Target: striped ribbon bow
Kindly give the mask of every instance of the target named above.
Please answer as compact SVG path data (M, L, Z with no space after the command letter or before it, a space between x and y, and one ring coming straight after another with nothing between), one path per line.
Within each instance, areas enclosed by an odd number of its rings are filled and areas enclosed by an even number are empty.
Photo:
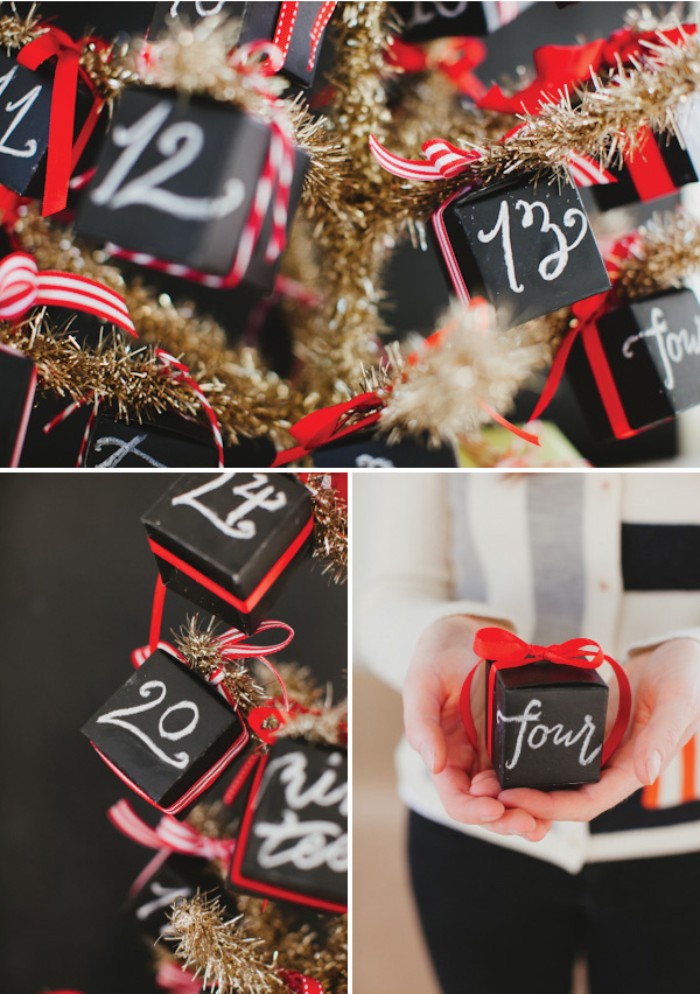
M33 307L54 306L73 309L93 315L106 322L116 325L133 337L138 337L123 297L116 292L88 278L69 273L52 270L40 271L36 261L31 255L23 252L14 252L0 261L0 319L15 322L21 320Z
M416 181L439 181L455 177L466 171L484 155L480 149L466 151L455 146L443 138L433 138L424 143L422 150L426 160L412 160L401 157L387 150L372 134L369 139L370 150L375 159L384 170L400 178ZM573 152L566 161L577 187L613 184L616 180L612 173L604 169L590 157ZM510 137L515 131L511 131L505 138Z
M131 840L147 848L201 858L209 861L230 859L234 846L234 840L210 838L196 831L189 823L179 821L168 813L162 816L157 826L153 828L135 812L128 801L122 799L108 810L108 817L112 824L124 835Z

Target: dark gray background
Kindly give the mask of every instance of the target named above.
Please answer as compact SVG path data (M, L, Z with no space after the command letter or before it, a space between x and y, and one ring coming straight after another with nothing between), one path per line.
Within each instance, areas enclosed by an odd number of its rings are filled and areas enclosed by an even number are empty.
M130 650L146 643L156 570L139 517L178 475L145 474L4 475L0 480L0 705L0 798L0 990L5 994L35 994L53 988L74 988L87 994L138 994L155 991L148 953L130 919L121 910L128 887L152 854L121 836L105 818L107 807L130 792L99 759L79 730L84 721L131 675ZM346 587L334 586L310 563L295 573L272 613L295 627L296 637L285 657L309 664L322 681L333 679L337 700L345 696L346 640ZM187 602L168 594L165 623L178 626L188 615Z

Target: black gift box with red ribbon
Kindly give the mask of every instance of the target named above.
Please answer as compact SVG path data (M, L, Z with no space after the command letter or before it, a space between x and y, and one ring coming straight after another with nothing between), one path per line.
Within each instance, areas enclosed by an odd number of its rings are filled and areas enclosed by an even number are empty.
M112 770L138 794L161 810L176 813L185 809L220 775L248 740L249 734L240 717L223 698L177 659L159 649L150 656L129 680L84 725L82 731Z
M524 786L542 788L573 786L599 781L608 694L608 687L595 671L542 662L518 669L497 670L492 686L489 679L492 664L487 663L487 720L491 735L490 742L491 761L503 788Z
M568 182L550 184L543 179L536 183L530 174L509 182L490 185L480 190L463 190L447 200L433 217L433 235L448 278L460 300L465 303L477 296L486 297L496 309L499 325L505 329L551 312L608 289L610 282L577 189Z
M228 881L233 889L309 907L333 914L343 914L347 909L347 876L348 854L347 823L347 751L314 744L300 739L282 738L277 740L249 771L248 780L240 785L235 805L243 812L231 862Z
M294 568L309 555L312 547L314 522L311 499L307 490L293 475L229 472L211 476L194 474L181 477L142 518L165 586L245 632L254 633L274 602Z
M34 400L36 385L36 368L33 361L16 350L0 344L0 467L17 467L21 455Z
M127 90L120 100L112 127L103 147L95 176L86 191L75 223L78 233L93 240L117 246L128 260L213 286L233 286L244 280L268 292L273 286L281 258L266 258L274 225L274 208L280 176L271 165L273 143L282 144L288 140L261 120L227 105L196 96L186 101L173 92L142 88ZM288 232L300 195L309 157L298 148L292 148L291 191L286 215ZM257 197L260 182L265 183L269 194L262 219L250 220L260 209Z
M106 468L188 468L199 467L213 469L218 467L218 455L210 428L177 416L165 414L141 422L135 421L125 422L105 412L94 419L87 441L84 463L87 467ZM240 444L224 448L224 461L226 466L267 467L271 465L275 457L274 445L267 439L241 439Z
M44 41L38 39L13 56L0 51L0 184L18 194L39 198L44 196L44 214L53 214L65 208L68 195L68 183L71 173L87 168L97 151L97 139L102 137L103 129L96 130L102 104L83 73L75 69L76 78L71 84L61 72L62 88L58 88L59 70L51 57L35 68L27 68L24 59L34 65L32 45L50 45L47 34ZM59 64L66 59L66 51L60 51L63 41L70 44L70 39L57 29L52 28L59 54ZM77 65L77 45L75 59Z
M639 202L646 202L675 194L685 185L696 182L700 179L700 99L694 97L681 106L677 112L678 130L682 140L671 134L655 134L647 129L639 139L634 153L625 155L622 167L618 171L611 167L616 183L592 187L592 194L598 209L605 211Z
M606 312L586 324L574 344L566 364L567 375L592 432L600 438L626 438L700 404L700 305L692 291L686 289L666 292Z
M601 770L618 747L626 730L631 710L631 695L629 683L622 667L589 638L575 638L558 645L541 646L528 644L510 631L497 628L483 628L476 633L473 646L475 654L485 663L486 686L484 738L491 764L503 788L530 787L546 789L576 786L598 781ZM474 750L480 750L480 738L472 711L472 687L475 674L480 667L478 662L467 675L461 691L460 710L468 741ZM609 688L597 671L604 662L612 668L619 690L616 716L606 736L605 730Z

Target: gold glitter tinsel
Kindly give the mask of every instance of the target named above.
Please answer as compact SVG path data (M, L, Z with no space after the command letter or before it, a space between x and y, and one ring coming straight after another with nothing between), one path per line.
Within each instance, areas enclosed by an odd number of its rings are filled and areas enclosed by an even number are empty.
M681 287L683 280L700 270L700 223L686 212L678 211L658 216L639 230L640 239L638 243L633 244L631 254L617 263L620 294L627 299L636 300L668 289Z
M344 583L347 578L348 556L348 530L347 507L332 485L330 476L323 474L308 474L305 484L311 496L315 521L314 532L314 556L324 563L323 572L330 574L336 583Z
M198 316L192 304L175 305L166 294L157 295L139 283L128 284L116 267L106 264L103 253L91 250L80 241L48 225L35 207L30 207L17 221L13 230L23 249L35 257L40 269L56 269L88 277L114 290L123 296L140 337L144 343L159 346L186 363L214 409L228 442L235 445L239 436L256 437L268 434L275 440L286 436L286 428L305 413L301 397L286 381L262 367L258 353L248 348L227 348L225 330L211 318ZM112 384L120 388L108 397L112 404L125 411L144 391L122 360L118 376L110 376ZM169 404L154 409L186 411L196 416L201 407L188 390L180 386L176 392L168 391ZM86 352L83 358L92 375L85 376L81 386L69 391L77 399L81 389L98 391L105 376L98 376L95 367L107 364L109 356L97 362ZM42 386L60 394L66 393L65 380L52 365L56 378L45 376Z
M302 712L290 714L285 722L276 733L279 738L302 738L308 742L336 746L345 748L347 743L348 707L346 701L334 707L323 708L316 714Z
M433 444L458 444L461 438L491 421L486 405L501 414L508 414L518 391L533 373L551 360L556 339L567 324L563 312L503 332L498 330L494 310L487 304L466 308L454 302L441 323L444 332L439 342L431 347L422 347L414 364L398 369L380 423L381 429L389 433L389 441L398 440L405 435L427 434Z
M205 989L221 994L277 994L285 988L275 969L264 957L261 940L250 937L244 929L240 918L227 921L219 898L209 900L198 893L192 899L175 902L163 936L176 944L175 957L201 981Z
M225 673L224 684L241 710L245 713L269 701L269 696L261 686L256 682L252 666L241 660L227 660L223 657L217 640L216 622L211 621L205 628L201 625L197 616L189 619L187 624L181 627L176 636L175 644L193 670L207 680L216 671L221 668Z

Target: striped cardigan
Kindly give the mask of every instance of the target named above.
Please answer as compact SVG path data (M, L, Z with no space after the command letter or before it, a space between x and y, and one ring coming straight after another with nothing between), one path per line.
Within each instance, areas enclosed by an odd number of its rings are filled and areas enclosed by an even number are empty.
M654 646L675 636L700 639L700 473L601 473L588 471L507 475L485 472L475 474L403 473L358 475L354 482L354 565L356 658L400 690L418 636L432 620L456 613L509 621L526 641L547 644L584 634L622 662L632 650ZM700 768L694 739L653 785L590 824L558 823L543 842L535 844L452 822L444 812L422 760L403 742L397 753L401 796L418 813L486 840L554 862L574 873L590 861L642 857L700 850Z

